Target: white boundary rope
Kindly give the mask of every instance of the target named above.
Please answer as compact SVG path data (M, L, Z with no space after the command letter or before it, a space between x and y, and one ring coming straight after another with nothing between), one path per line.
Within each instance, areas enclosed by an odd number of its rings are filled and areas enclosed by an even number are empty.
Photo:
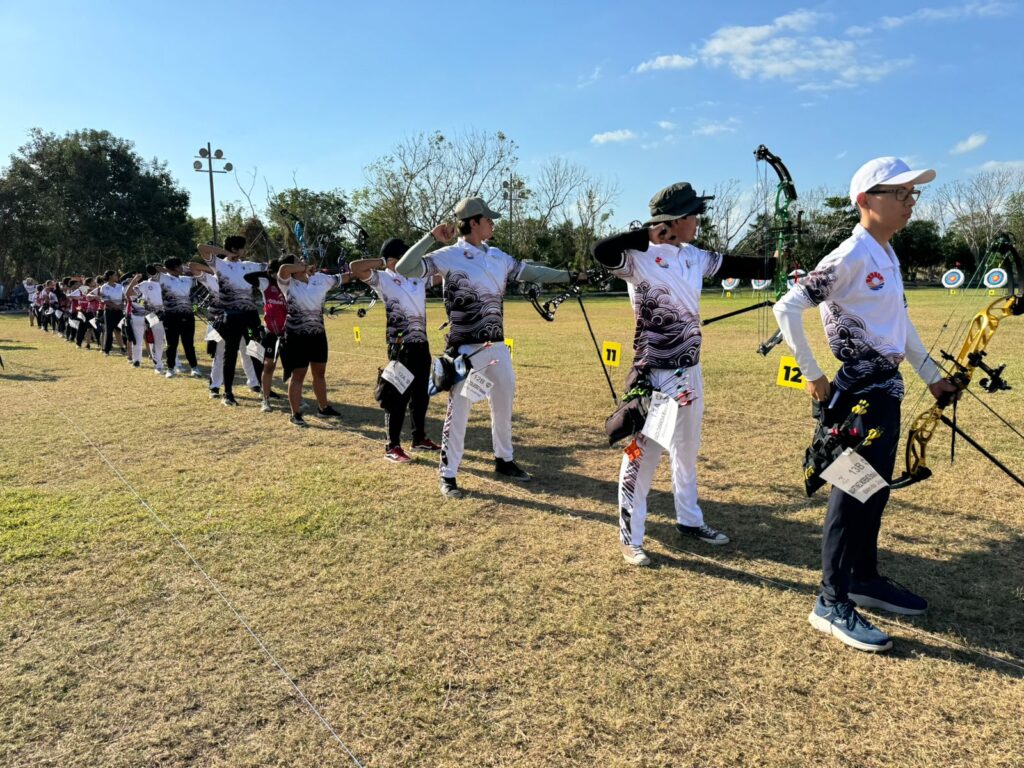
M362 764L322 713L310 700L241 613L219 587L188 548L139 492L107 457L86 432L84 431L59 408L54 409L94 449L102 461L164 530L210 586L237 621L251 637L292 689L304 705L316 717L345 752L357 768L364 768ZM39 389L26 380L25 386L34 391L40 400L53 406L50 400L40 393ZM23 370L29 370L20 365L16 365ZM11 361L6 361L9 367Z

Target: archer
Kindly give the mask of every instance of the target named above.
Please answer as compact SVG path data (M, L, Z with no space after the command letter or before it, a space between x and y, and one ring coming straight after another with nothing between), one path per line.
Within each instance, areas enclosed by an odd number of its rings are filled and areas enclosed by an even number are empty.
M881 157L861 165L851 180L849 197L861 214L853 233L775 304L774 312L785 341L794 352L812 399L826 409L825 423L842 423L858 403L865 402L864 430L876 429L877 437L857 451L886 484L863 502L833 486L823 527L821 590L808 619L812 626L861 651L885 651L893 646L890 638L857 613L856 606L876 608L905 615L919 615L927 609L926 600L878 573L877 541L896 458L904 384L898 365L907 358L937 400L956 390L930 358L908 316L898 260L889 242L894 234L908 224L920 191L914 187L934 180L935 170L913 170L897 157ZM831 350L841 364L832 384L817 365L803 330L802 313L817 305Z

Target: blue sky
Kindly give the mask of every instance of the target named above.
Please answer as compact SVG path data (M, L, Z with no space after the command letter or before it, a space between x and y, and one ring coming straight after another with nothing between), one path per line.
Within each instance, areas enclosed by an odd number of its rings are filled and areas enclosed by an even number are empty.
M561 155L618 184L617 222L641 216L653 191L674 181L689 180L699 189L732 178L754 185L753 148L764 142L789 165L799 189L826 185L841 190L861 161L893 153L938 170L940 182L1005 165L1024 168L1021 43L1024 10L1014 2L673 3L527 2L497 4L391 3L134 3L0 2L0 61L5 74L0 92L0 154L4 163L34 125L57 133L85 127L106 129L134 141L141 155L167 160L175 177L192 193L194 214L208 212L206 178L191 171L195 149L210 139L244 175L254 168L277 190L291 185L351 189L364 183L363 169L408 134L424 130L501 129L520 145L520 171L528 176L549 156ZM233 180L220 176L218 197L240 198Z

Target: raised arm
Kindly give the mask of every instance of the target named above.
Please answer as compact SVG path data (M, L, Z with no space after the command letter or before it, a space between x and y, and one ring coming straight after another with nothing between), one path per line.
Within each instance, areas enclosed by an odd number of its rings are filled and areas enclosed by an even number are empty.
M205 244L201 244L197 246L198 252L205 262L209 263L217 256L224 258L231 257L232 253L218 246Z
M360 260L350 263L350 274L354 279L366 282L370 277L372 270L383 270L387 268L387 260L381 257Z
M411 247L406 252L396 264L395 271L406 277L420 277L423 273L422 259L435 243L446 242L454 237L457 230L452 224L439 224L429 233L425 235Z
M211 268L208 264L200 262L190 262L187 266L188 270L193 273L200 272L200 273L215 274L215 270Z

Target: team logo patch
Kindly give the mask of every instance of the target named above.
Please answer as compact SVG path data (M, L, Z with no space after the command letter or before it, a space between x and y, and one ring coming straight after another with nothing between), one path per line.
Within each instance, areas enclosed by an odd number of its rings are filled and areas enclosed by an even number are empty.
M396 286L401 286L401 281L398 279L394 279L393 281Z
M467 250L464 250L464 254L465 258L472 260L474 258L472 254Z
M866 281L867 286L872 290L875 291L882 289L885 283L884 278L879 272L872 272L867 276Z
M668 262L663 259L663 258L659 256L655 258L655 262L659 267L664 268L668 268L669 266Z

